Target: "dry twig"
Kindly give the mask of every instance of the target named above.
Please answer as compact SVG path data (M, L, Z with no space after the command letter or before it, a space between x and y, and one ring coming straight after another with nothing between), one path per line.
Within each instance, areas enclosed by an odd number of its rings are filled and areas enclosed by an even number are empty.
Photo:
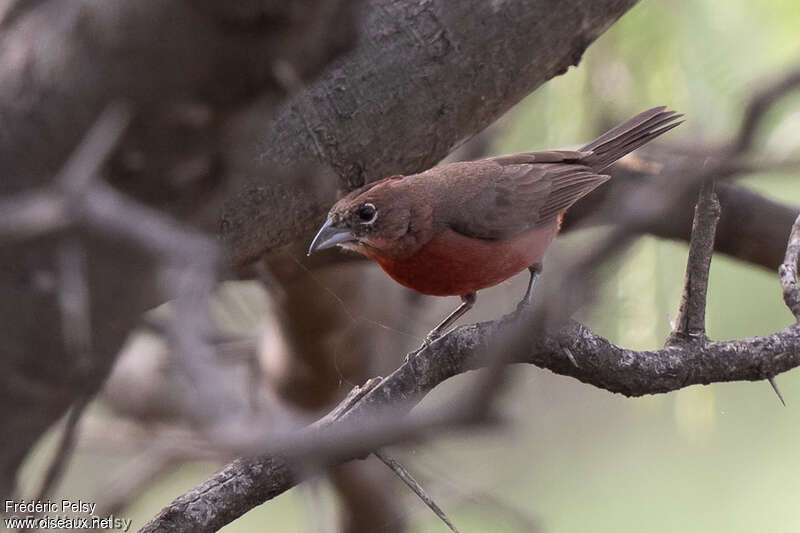
M708 181L702 184L695 210L682 296L679 311L669 343L686 342L704 342L706 338L705 316L707 290L717 224L720 217L720 205L714 190L714 181Z
M89 397L84 397L74 404L71 408L67 416L63 431L53 458L49 465L39 488L35 493L37 496L30 501L46 501L63 474L74 449L78 431L79 423L89 401Z
M391 469L425 504L441 521L445 523L450 530L454 533L459 533L459 531L438 504L427 493L424 489L405 468L397 461L389 456L381 450L379 450L372 453Z

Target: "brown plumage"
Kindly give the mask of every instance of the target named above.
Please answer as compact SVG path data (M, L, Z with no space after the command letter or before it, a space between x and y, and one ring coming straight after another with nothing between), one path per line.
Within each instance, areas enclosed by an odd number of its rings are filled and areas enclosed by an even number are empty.
M562 214L579 199L610 178L600 172L618 159L678 125L679 114L657 107L644 112L610 130L577 151L563 150L521 153L439 166L419 174L386 178L369 184L340 199L330 210L328 219L313 242L309 252L337 245L359 252L375 260L396 281L421 293L440 296L459 295L473 301L475 291L492 286L539 262L558 231Z

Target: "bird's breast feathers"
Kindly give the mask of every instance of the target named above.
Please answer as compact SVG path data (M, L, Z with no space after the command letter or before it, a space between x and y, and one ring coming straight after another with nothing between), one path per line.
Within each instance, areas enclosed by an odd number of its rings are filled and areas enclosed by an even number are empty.
M515 275L541 259L557 232L557 222L536 228L512 238L503 240L487 240L468 237L452 230L447 230L434 236L413 255L400 259L393 259L371 254L387 274L401 284L424 294L440 296L463 295L495 285Z

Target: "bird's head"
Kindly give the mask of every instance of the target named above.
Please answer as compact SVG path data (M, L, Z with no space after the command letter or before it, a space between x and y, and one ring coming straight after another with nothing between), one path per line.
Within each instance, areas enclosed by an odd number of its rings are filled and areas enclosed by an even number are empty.
M350 193L338 201L330 210L327 219L318 232L311 244L308 253L332 247L337 245L369 256L390 258L406 256L415 251L418 246L419 213L420 209L407 188L402 186L402 176L392 176L365 186Z

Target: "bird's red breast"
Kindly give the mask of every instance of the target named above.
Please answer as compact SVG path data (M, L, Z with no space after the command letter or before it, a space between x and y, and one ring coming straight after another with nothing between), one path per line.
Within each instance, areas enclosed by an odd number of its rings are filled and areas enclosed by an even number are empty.
M553 221L548 225L535 228L513 238L502 240L488 240L471 238L448 229L436 234L416 252L407 257L399 259L382 256L377 250L366 250L365 254L375 260L389 276L399 283L423 294L438 296L459 296L493 286L513 276L531 265L540 261L557 232L557 222Z

